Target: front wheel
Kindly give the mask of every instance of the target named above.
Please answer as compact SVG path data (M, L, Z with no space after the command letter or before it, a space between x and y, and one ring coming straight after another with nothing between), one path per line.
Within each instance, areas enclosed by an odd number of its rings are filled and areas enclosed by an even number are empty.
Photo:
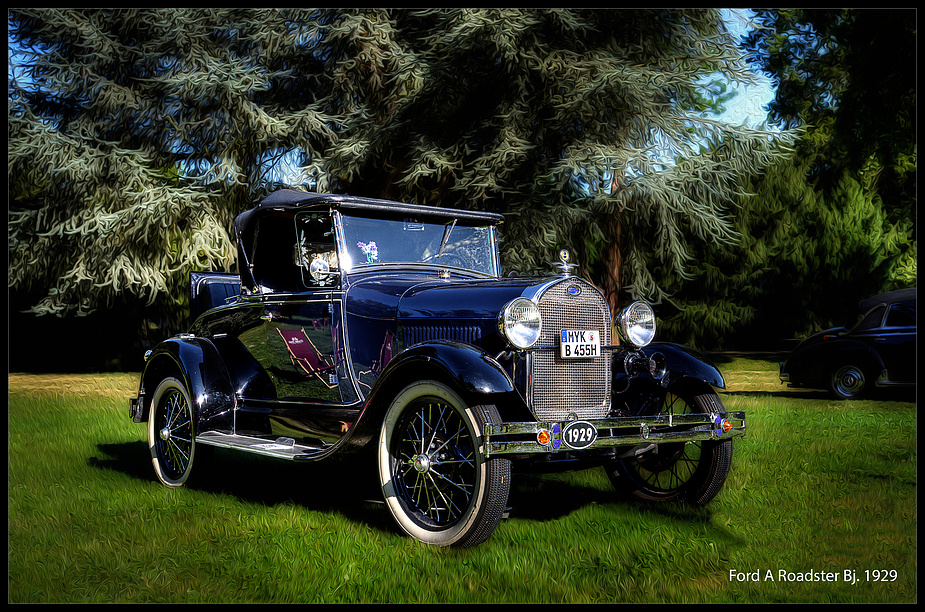
M164 484L171 487L181 487L189 481L197 451L192 406L189 394L183 382L175 378L169 377L161 381L153 395L148 422L148 441L155 473L158 479Z
M381 431L378 446L378 470L381 487L390 513L404 532L427 544L464 547L480 543L492 534L500 522L510 489L510 461L503 458L486 459L480 447L483 422L501 422L495 406L469 406L450 389L440 382L416 382L400 392L389 407Z
M609 476L616 489L647 501L686 501L695 506L705 506L721 489L730 471L732 455L732 439L722 440L696 441L660 444L637 458L616 460L606 467ZM667 393L660 411L676 415L699 413L723 413L723 407L717 395L710 390L700 389L684 389L674 393Z

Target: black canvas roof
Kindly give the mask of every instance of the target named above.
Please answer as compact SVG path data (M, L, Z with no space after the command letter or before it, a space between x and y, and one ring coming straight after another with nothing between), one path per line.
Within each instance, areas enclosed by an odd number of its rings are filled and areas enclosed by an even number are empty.
M861 311L865 312L879 304L883 303L890 304L900 302L916 301L916 288L907 288L878 295L862 300L859 305Z
M503 216L495 213L410 204L386 200L345 195L325 194L287 189L282 189L270 193L256 207L241 214L235 219L235 226L239 241L253 222L263 214L275 211L280 213L295 212L311 207L324 206L371 215L396 216L448 220L455 219L460 223L466 224L470 223L495 225L503 222Z
M251 267L256 235L257 220L264 218L269 222L271 218L290 217L300 211L313 208L330 208L374 218L409 218L439 222L454 220L461 225L496 225L503 221L502 214L409 204L385 200L344 195L324 194L287 189L281 189L268 194L257 206L238 215L234 222L238 248L238 264L242 283L251 290L258 285Z

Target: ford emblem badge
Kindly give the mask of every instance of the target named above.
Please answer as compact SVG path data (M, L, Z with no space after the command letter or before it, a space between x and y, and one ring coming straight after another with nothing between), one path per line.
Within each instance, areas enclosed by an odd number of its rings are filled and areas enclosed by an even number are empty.
M567 287L567 291L569 295L576 296L580 294L581 290L580 286L574 285Z

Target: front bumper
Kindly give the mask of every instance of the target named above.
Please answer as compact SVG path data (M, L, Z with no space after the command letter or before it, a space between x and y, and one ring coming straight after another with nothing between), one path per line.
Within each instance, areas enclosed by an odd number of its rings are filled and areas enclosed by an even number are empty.
M677 415L663 414L641 417L623 417L578 421L486 423L483 429L484 454L488 457L497 455L572 452L601 448L638 445L726 439L745 436L745 411L736 412ZM596 435L589 441L569 442L569 436L563 435L567 428L572 430L577 425L587 431L587 425L593 426Z

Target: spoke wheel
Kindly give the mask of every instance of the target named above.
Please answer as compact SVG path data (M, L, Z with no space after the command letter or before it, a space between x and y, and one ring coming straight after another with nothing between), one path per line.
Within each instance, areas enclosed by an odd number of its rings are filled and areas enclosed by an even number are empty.
M510 479L510 462L505 459L485 460L480 449L481 423L500 420L494 407L486 406L467 407L455 393L439 383L424 382L413 384L401 392L392 403L384 421L379 444L379 468L380 482L389 509L399 526L407 533L424 542L438 545L470 546L485 540L498 525L508 496Z
M195 435L192 408L188 392L182 382L174 378L166 378L158 386L153 396L151 410L148 420L148 438L154 470L159 480L165 485L175 487L184 485L188 480L192 469L196 451Z
M732 439L718 441L712 440L661 444L637 458L616 460L607 466L607 472L618 491L630 493L638 498L649 501L670 501L683 500L698 506L706 505L721 489L731 468ZM677 415L700 413L719 413L724 411L719 399L711 390L698 393L682 389L676 393L668 393L665 397L661 412Z

